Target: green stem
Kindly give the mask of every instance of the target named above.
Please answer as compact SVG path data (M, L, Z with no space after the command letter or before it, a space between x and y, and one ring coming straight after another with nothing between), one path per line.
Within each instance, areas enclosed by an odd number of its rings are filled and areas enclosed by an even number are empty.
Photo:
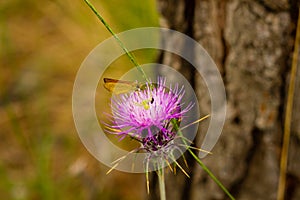
M184 138L182 139L184 144L185 145L186 145L189 152L194 158L196 161L202 168L213 180L228 196L231 200L235 200L235 199L225 187L214 175L206 166L195 154L189 147L189 146ZM179 136L184 137L179 127L178 128L177 120L173 119L172 118L171 122L176 130L178 131Z
M231 200L235 200L235 199L225 187L214 175L206 166L195 154L189 147L188 149L189 153L194 157L197 162L202 168L213 180L228 196Z
M146 82L150 82L146 74L140 66L134 57L135 56L131 53L129 51L120 39L114 32L104 19L99 13L96 9L89 1L90 0L84 0L86 4L87 4L97 17L111 34L112 34L115 39L126 54L130 60L141 73L143 77L146 81Z
M158 170L157 173L159 180L159 187L161 200L166 200L165 184L164 177L164 169L162 168Z

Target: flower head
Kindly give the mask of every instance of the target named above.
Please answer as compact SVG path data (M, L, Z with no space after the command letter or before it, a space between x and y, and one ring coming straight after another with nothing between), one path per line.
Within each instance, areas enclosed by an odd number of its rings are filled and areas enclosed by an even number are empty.
M125 136L129 136L137 140L142 143L143 148L150 151L155 151L168 144L172 140L173 140L176 134L176 129L173 124L174 121L179 122L187 111L189 111L193 105L189 104L184 108L182 108L183 104L181 102L184 92L184 87L179 88L177 83L172 89L171 85L168 89L166 86L166 78L158 78L158 82L156 84L152 83L146 83L143 88L132 92L115 96L112 100L112 117L113 125L109 126L110 130L119 130L114 132L110 131L108 132L119 135L120 135L122 140Z

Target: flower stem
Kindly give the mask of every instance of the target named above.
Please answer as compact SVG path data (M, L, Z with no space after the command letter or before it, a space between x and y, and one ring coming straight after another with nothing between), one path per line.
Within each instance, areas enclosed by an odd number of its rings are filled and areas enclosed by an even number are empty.
M132 53L129 52L129 51L120 39L115 33L104 19L99 13L96 9L89 1L90 0L84 0L85 2L94 13L101 22L106 28L113 36L118 43L120 47L121 47L128 57L129 59L135 66L142 75L146 82L150 82L146 74L140 66Z
M202 168L213 180L228 196L231 200L235 200L235 199L225 187L214 175L207 167L195 154L191 149L187 143L186 140L182 139L185 146L186 144L187 148L187 149L189 153L193 156L196 161ZM176 120L171 120L172 123L174 127L178 132L178 134L182 137L184 137L182 133L180 128L179 128ZM205 119L208 117L204 117L200 119L201 122L201 119ZM198 119L197 121L199 121Z
M165 184L164 177L164 169L162 168L160 168L157 172L158 177L159 181L159 187L161 200L166 200Z
M197 162L202 168L213 180L228 196L231 200L235 200L235 199L225 187L214 175L206 166L195 154L189 147L188 150L191 155L192 155Z

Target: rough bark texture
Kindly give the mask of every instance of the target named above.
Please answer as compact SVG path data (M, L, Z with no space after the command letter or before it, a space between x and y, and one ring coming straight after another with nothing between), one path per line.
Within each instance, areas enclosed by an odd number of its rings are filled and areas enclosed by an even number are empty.
M279 171L279 167L283 127L284 110L287 91L297 16L297 1L279 0L227 0L158 0L158 7L162 15L161 24L166 27L177 30L192 37L206 49L215 61L223 77L227 96L227 117L221 138L213 150L213 155L206 157L203 161L230 191L238 199L246 200L261 199L276 199ZM209 177L199 166L191 161L189 165L190 180L180 173L175 176L170 173L167 177L167 199L204 199L227 199L226 195ZM300 147L300 92L299 69L298 71L292 133L288 169L288 191L286 199L300 199L300 161L299 157ZM163 63L174 67L184 74L192 83L200 100L200 109L202 113L210 113L209 96L206 87L201 78L188 64L178 57L167 53L163 53L161 59ZM200 132L205 130L207 123L201 123ZM201 136L196 140L197 146L201 146ZM154 195L152 199L158 198Z

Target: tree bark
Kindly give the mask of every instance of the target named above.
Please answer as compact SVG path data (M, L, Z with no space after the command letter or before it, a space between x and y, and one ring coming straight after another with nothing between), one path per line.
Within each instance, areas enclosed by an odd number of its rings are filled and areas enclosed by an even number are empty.
M225 125L220 139L212 151L212 155L205 157L203 161L225 186L238 199L246 200L261 199L276 199L279 174L279 167L283 128L284 113L294 40L298 9L298 4L296 0L204 0L158 0L158 8L162 15L161 25L184 33L198 41L208 52L214 60L222 74L227 96L227 115ZM227 199L226 195L192 159L188 158L190 179L179 173L175 176L169 172L166 177L167 199L201 199L205 200L214 199ZM293 118L292 136L290 145L288 170L287 191L286 199L300 199L300 167L299 153L300 149L300 90L300 73L298 69ZM168 53L163 53L160 58L163 63L174 67L190 80L198 96L201 113L210 113L210 98L206 87L202 79L191 66L179 57ZM196 144L200 148L202 140L201 132L205 132L208 122L201 123ZM158 198L154 195L151 199Z

